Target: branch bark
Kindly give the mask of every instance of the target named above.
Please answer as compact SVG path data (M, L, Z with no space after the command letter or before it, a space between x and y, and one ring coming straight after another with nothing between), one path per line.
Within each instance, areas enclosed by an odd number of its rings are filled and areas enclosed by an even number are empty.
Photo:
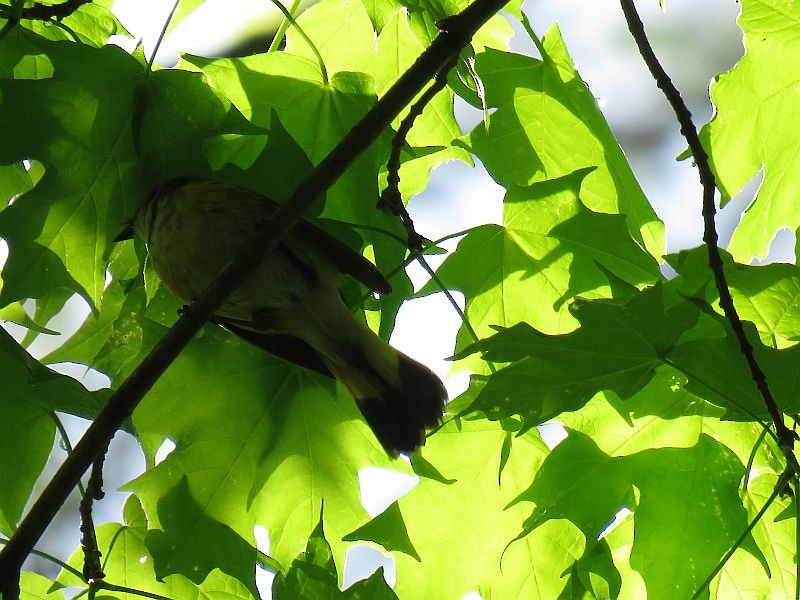
M190 306L112 397L67 458L24 518L6 546L0 552L0 591L4 600L16 600L19 596L19 574L22 564L72 490L97 456L102 452L116 431L131 414L141 399L241 280L271 252L290 228L299 221L315 200L337 180L360 153L364 152L401 111L438 72L453 59L487 20L503 7L507 0L476 0L463 11L440 22L441 31L432 43L362 119L298 187L286 203L282 204L271 219L254 238L244 245L241 255L227 266L194 304Z
M0 9L2 9L2 14L11 16L15 22L22 19L29 20L38 20L42 21L59 20L68 17L82 6L91 2L93 0L69 0L59 4L35 4L29 7L23 8L17 13L14 7L6 5L0 5Z
M746 361L753 380L762 398L774 425L779 446L786 460L790 474L800 474L800 468L792 447L797 436L786 426L781 412L769 388L767 380L754 355L753 347L746 336L742 322L734 305L723 267L715 224L715 201L716 183L707 154L701 143L689 110L679 92L658 60L645 33L643 24L631 0L620 0L629 30L648 68L676 114L681 133L686 139L698 169L699 176L703 190L702 211L704 222L704 241L707 248L709 265L719 294L720 304L738 342L740 350Z

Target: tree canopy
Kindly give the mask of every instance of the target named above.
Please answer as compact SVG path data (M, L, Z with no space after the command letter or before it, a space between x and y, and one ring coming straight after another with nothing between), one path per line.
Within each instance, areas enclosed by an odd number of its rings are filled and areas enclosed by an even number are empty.
M485 598L788 598L797 595L798 471L794 449L800 355L800 272L795 264L748 264L766 255L777 232L800 228L795 204L800 6L788 0L743 0L739 18L746 54L711 86L714 115L698 132L650 49L630 0L621 0L621 13L673 108L705 190L695 205L705 218L705 245L666 255L664 229L588 87L578 74L557 25L535 33L517 0L503 6L498 0L323 0L288 21L269 51L232 59L182 55L174 68L159 68L140 46L131 52L107 43L110 34L126 33L107 0L69 0L61 4L16 0L0 6L0 232L9 252L0 274L0 318L28 330L19 341L0 328L0 591L6 598L65 598L62 588L76 586L97 598L258 599L257 573L274 573L273 598L444 599L475 591ZM186 310L161 285L141 243L112 241L154 185L177 175L212 177L250 188L283 204L278 222L226 274L231 285L300 217L311 219L374 262L394 290L378 298L353 280L341 292L358 316L388 340L403 302L432 294L446 295L462 322L452 348L454 368L471 371L469 388L449 403L444 422L407 461L386 456L348 393L332 380L264 353L206 321L230 289L223 284ZM505 192L501 220L432 239L416 229L402 206L427 187L433 168L455 159L471 165L477 158ZM101 502L102 453L115 429L135 435L147 466L123 487L130 495L117 522L92 522L92 501ZM45 556L61 568L52 579L19 567L70 492L94 461L79 487L84 544L70 556ZM377 467L417 478L412 490L375 515L362 502L363 469ZM25 350L38 335L54 335L51 320L75 294L92 308L78 332L39 360ZM388 585L381 570L341 590L346 553L357 543L378 548L394 560L397 581ZM759 172L764 179L724 250L713 227L715 190L723 205ZM107 375L111 388L94 391L49 367L58 363L78 363ZM59 421L67 413L95 422L84 441L72 448ZM482 112L477 126L463 131L453 114L456 96ZM513 20L531 38L537 57L509 51ZM428 282L415 290L404 268L416 260L430 273ZM52 481L41 475L50 454L70 458ZM181 0L168 27L174 27L202 2ZM545 434L552 422L563 426L563 440ZM175 448L161 461L156 452L169 440ZM260 528L268 532L269 548L256 542ZM39 479L49 490L37 501ZM446 255L436 270L428 259Z

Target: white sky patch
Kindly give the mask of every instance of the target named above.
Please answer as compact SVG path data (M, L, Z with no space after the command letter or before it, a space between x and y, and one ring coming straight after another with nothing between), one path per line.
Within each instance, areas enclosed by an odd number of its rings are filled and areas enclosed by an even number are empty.
M155 455L155 464L157 465L164 461L175 449L176 447L175 443L168 439L166 439L162 444L157 451Z
M275 576L275 574L262 568L257 567L255 573L256 586L259 591L262 598L271 598L271 590ZM270 539L267 529L260 525L254 525L253 532L257 549L267 555L269 555L270 547Z
M550 422L538 426L537 428L544 442L551 451L565 439L568 437L566 429L559 422Z
M356 544L349 547L346 552L344 572L342 577L344 589L363 579L370 577L379 567L383 567L384 578L389 586L393 587L396 582L396 569L393 559L374 547L363 544Z
M362 504L369 515L373 517L383 512L389 506L416 486L419 480L417 476L411 475L376 467L366 467L358 471Z
M598 537L598 539L602 539L609 534L618 526L629 516L633 514L631 510L626 507L623 507L617 512L613 521L602 531Z

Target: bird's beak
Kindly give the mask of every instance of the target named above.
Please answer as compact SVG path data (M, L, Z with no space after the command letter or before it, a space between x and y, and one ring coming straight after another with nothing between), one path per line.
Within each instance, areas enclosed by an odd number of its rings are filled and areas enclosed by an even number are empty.
M111 241L118 242L126 240L133 239L134 235L133 225L130 223Z

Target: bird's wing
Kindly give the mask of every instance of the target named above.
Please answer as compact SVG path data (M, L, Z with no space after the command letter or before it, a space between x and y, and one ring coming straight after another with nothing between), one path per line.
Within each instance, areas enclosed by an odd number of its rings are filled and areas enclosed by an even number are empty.
M352 277L373 291L382 294L389 294L392 290L391 285L379 270L368 260L362 255L340 240L307 220L302 220L295 226L295 230L309 242L321 255L326 257L339 271ZM270 212L274 211L277 205L274 201L254 191L228 184L230 189L246 196L255 197L270 208Z
M298 338L289 335L277 334L270 334L254 331L238 325L235 320L214 316L211 321L221 326L245 341L282 359L293 364L303 367L329 377L334 376L320 358L318 354L309 344Z
M323 254L343 273L349 275L373 291L383 295L391 293L392 289L390 284L380 271L370 261L343 242L308 221L302 221L296 226L298 231L321 250Z

